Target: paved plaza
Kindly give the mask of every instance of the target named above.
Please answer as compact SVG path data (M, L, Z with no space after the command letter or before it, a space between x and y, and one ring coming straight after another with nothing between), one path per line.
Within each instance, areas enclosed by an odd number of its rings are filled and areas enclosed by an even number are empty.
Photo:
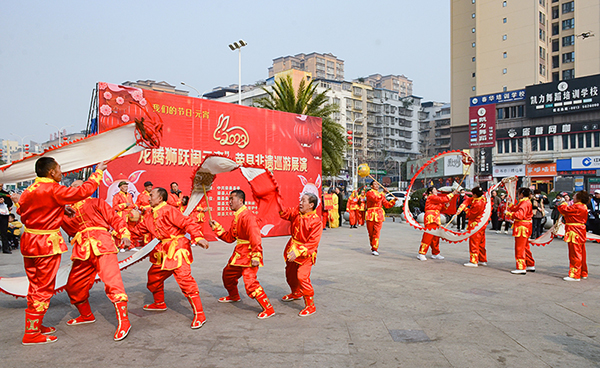
M221 271L230 256L233 245L212 241L208 250L194 248L193 274L200 287L207 323L199 330L190 329L192 310L172 277L165 285L168 310L164 312L147 312L141 307L153 299L146 287L147 260L122 272L128 296L132 329L125 341L112 341L116 323L113 306L106 297L101 283L92 288L90 300L96 319L94 324L67 327L66 321L79 315L63 292L52 299L44 324L57 327L58 343L29 347L21 345L26 301L0 294L0 366L5 367L241 367L600 367L600 244L587 242L587 250L590 278L584 281L567 283L561 279L568 273L567 245L559 239L545 247L533 247L537 272L521 276L508 273L515 267L512 236L487 231L488 267L469 268L462 266L468 259L468 244L442 244L443 260L417 261L416 256L422 233L405 224L388 220L383 225L379 258L370 254L366 229L345 227L324 231L317 262L312 271L317 313L303 319L296 314L304 307L302 301L284 303L279 299L289 292L284 276L283 248L288 237L263 239L265 265L257 276L278 313L270 319L258 321L259 305L242 292L242 302L229 304L218 303L217 298L227 295L221 281ZM0 254L0 276L23 276L22 256Z

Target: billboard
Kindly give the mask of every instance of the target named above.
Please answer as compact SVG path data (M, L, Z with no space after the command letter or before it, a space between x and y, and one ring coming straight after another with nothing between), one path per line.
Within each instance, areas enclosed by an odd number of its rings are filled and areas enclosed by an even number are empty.
M600 74L591 76L530 86L526 87L526 117L531 118L595 110L600 109L600 98L598 89L600 84Z
M486 104L488 105L473 106L469 107L469 148L490 147L495 146L496 134L495 135L496 123L496 104Z
M596 122L570 122L564 123L546 125L542 125L502 129L496 130L496 138L499 140L513 138L518 138L536 136L561 135L565 134L580 133L593 132L600 131L600 123Z
M184 195L190 195L193 173L207 155L223 155L244 166L263 166L273 174L280 187L285 206L297 206L302 192L309 187L321 193L321 119L271 110L248 107L191 97L99 82L98 86L99 132L140 118L161 120L163 124L163 134L160 147L125 156L109 164L104 182L100 188L100 196L110 202L119 181L125 180L134 185L134 197L142 190L144 181L152 181L155 187L163 187L169 191L171 182L177 182ZM235 189L242 189L246 194L246 206L255 213L259 210L246 180L237 169L230 173L218 174L207 196L213 219L227 227L234 216L228 205L229 192ZM289 227L282 223L272 229L266 236L289 235ZM207 223L205 223L205 233L210 240L214 239Z
M520 89L522 90L517 90L490 94L472 97L470 100L470 106L477 106L490 104L495 103L503 103L517 101L525 99L526 93L525 89Z

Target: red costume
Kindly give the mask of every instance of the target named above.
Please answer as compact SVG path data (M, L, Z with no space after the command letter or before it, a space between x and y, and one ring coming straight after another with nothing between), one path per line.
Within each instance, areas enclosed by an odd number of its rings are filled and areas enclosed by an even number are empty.
M378 252L380 232L385 219L385 214L382 207L389 208L393 207L395 203L395 198L388 202L383 193L373 189L372 189L366 193L366 205L367 209L366 214L366 221L370 242L372 252Z
M177 208L179 208L181 205L181 192L180 192L177 194L175 194L171 192L169 192L168 195L167 204L168 204Z
M526 270L526 268L536 266L530 249L529 238L532 232L532 220L533 215L532 208L532 204L529 198L521 198L517 204L511 206L505 213L505 218L514 220L513 231L513 235L515 238L515 248L516 270Z
M225 231L221 225L216 223L214 230L218 237L225 242L230 243L237 241L234 251L223 271L222 276L223 284L228 292L228 296L219 299L220 302L232 302L240 300L237 284L240 277L244 278L243 279L247 295L251 298L256 299L263 308L263 312L258 315L259 319L267 318L275 314L273 307L269 301L268 297L259 283L256 276L259 268L263 266L263 259L260 230L257 223L255 215L244 205L234 213L234 218L228 231ZM252 261L258 261L260 266L253 266Z
M564 241L568 243L570 268L569 269L569 277L575 279L587 278L588 274L585 243L587 238L586 231L586 223L588 219L588 210L587 206L579 202L569 205L564 201L557 206L558 211L564 216L565 224L565 230Z
M195 243L204 238L200 226L190 218L182 214L179 209L162 202L151 210L138 224L138 230L145 236L158 239L160 243L151 251L149 258L152 264L148 272L148 279L147 288L153 293L154 303L144 306L144 310L163 311L167 309L164 299L164 281L173 274L183 293L188 299L194 312L194 319L191 326L193 329L201 327L206 319L203 311L197 283L191 274L191 264L193 260L193 255L191 251L190 242L185 236L187 231Z
M430 230L434 230L439 228L441 224L440 218L440 214L444 206L450 201L454 194L451 193L447 195L442 194L436 195L429 195L426 200L425 208L424 223L425 229ZM439 245L440 239L439 237L424 232L419 250L419 254L425 255L431 245L431 252L434 256L439 255L440 251Z
M300 312L299 316L307 316L314 313L317 309L314 305L314 291L310 279L311 268L316 262L317 249L322 235L322 222L315 210L305 214L301 214L297 208L289 208L284 211L280 211L280 218L291 222L291 237L287 243L284 252L284 258L286 261L286 280L291 289L291 293L282 298L283 301L290 301L299 299L304 296L306 307ZM287 256L291 251L297 256L293 261L289 261Z
M346 211L347 210L349 213L349 220L351 227L355 227L358 223L360 214L359 213L359 209L360 205L359 202L359 198L356 193L357 192L353 192L351 196L348 198Z
M71 303L80 311L80 316L67 322L68 325L74 325L95 322L88 299L90 290L95 282L96 273L105 284L105 293L115 306L119 323L114 339L118 341L124 338L128 334L130 327L127 310L127 304L128 298L122 280L117 257L118 249L109 231L111 227L117 231L119 239L130 238L130 234L123 219L104 201L98 198L87 198L71 206L76 212L75 216L71 218L65 216L62 227L72 239L71 243L73 247L71 258L73 262L66 287Z
M468 198L459 206L459 212L468 207L465 212L468 220L468 224L467 231L470 231L477 226L480 222L484 212L486 203L486 198L483 196L477 198L473 197ZM477 232L469 237L469 241L470 263L477 264L480 262L487 262L486 244L485 233L486 228L484 227Z
M117 213L120 217L126 220L129 213L135 206L132 195L129 193L125 193L120 191L113 196L113 202L112 207Z
M366 210L366 196L364 192L364 190L359 197L359 215L358 219L360 226L364 226L365 224Z
M67 247L60 233L60 228L62 224L65 205L75 203L91 195L97 188L102 176L102 171L97 170L80 187L74 188L64 187L50 178L44 177L37 177L32 185L28 187L20 197L17 212L26 228L21 239L21 252L24 258L24 264L29 284L27 296L26 323L23 345L51 342L55 341L57 337L42 336L42 333L53 333L55 329L42 326L43 318L48 308L50 299L54 295L56 274L60 265L61 254L67 251Z
M137 207L138 207L142 214L150 210L151 207L149 203L149 197L150 193L146 190L142 191L144 192L139 193L135 203ZM114 198L113 201L114 203Z
M190 213L189 217L191 217L191 218L202 226L203 224L206 220L206 213L205 213L208 206L206 199L206 196L203 196L199 203L194 210Z

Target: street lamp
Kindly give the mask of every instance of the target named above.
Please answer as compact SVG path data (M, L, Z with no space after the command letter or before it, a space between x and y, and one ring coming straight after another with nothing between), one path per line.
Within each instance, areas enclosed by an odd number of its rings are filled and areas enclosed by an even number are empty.
M15 136L21 139L21 155L20 159L23 159L24 157L24 139L28 137L30 137L33 135L27 135L23 137L20 136L16 134L12 133L10 134L14 136Z
M190 88L194 90L198 93L198 97L200 98L204 98L202 97L208 92L212 90L210 89L206 90L201 94L200 94L199 90L188 84L187 84L182 81L181 84Z
M229 44L229 48L233 51L238 50L239 58L238 67L239 71L238 88L239 96L238 100L238 104L241 105L241 48L247 45L247 43L240 39L238 42L234 42L233 44Z
M58 130L58 144L60 145L62 144L61 137L61 132L66 128L70 127L74 127L74 125L64 126L59 129L58 127L52 124L46 123L44 124L55 128Z

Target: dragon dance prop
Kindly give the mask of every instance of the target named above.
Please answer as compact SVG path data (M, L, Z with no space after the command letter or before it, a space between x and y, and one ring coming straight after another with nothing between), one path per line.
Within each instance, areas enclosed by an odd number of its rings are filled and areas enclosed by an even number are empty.
M481 219L474 228L465 233L461 233L450 230L440 226L439 228L431 230L427 229L415 220L409 208L409 200L404 201L404 214L407 221L412 227L416 229L438 237L450 243L458 243L466 240L472 235L476 233L483 228L485 228L491 216L491 192L499 187L502 183L498 183L493 186L485 193L486 201L484 212ZM409 199L413 187L419 175L430 165L431 165L439 159L449 156L462 156L463 164L471 165L473 161L472 157L463 151L457 150L440 153L429 160L424 165L420 167L411 180L410 186L407 191L407 196Z

